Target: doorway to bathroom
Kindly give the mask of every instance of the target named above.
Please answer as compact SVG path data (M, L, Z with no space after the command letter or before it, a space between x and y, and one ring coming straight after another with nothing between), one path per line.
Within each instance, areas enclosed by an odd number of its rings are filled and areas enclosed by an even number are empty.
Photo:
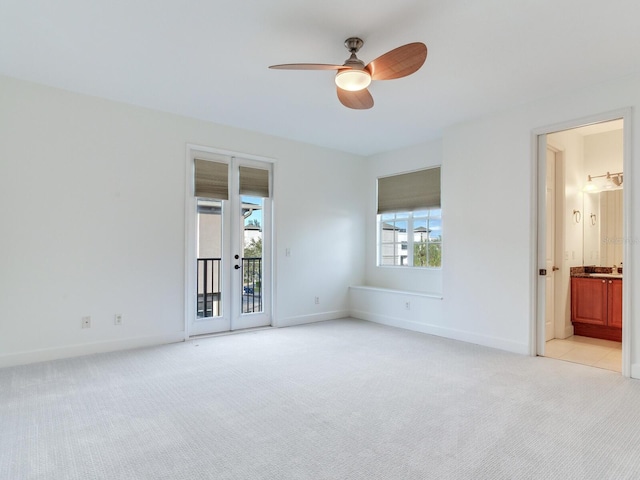
M630 298L624 294L625 258L625 213L624 209L625 191L624 178L628 171L628 151L625 147L625 111L605 117L553 127L538 135L538 264L536 354L620 372L629 377L630 364L626 342L624 315Z

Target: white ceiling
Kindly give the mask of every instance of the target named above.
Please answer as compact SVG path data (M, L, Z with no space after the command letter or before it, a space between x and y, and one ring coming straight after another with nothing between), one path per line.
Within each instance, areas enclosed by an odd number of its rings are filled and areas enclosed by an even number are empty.
M440 136L443 127L491 112L640 71L640 2L633 0L329 0L318 2L294 0L0 0L0 73L53 86L364 155L415 144ZM423 41L430 51L423 69L403 79L375 83L369 88L377 104L370 110L357 111L344 108L336 98L332 71L279 71L266 68L271 64L300 62L341 63L349 56L342 43L348 36L359 36L366 41L358 56L367 62L395 47L414 41Z

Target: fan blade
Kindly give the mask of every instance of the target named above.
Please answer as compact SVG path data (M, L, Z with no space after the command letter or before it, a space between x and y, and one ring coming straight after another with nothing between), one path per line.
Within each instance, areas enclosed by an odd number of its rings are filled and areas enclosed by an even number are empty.
M273 65L268 67L271 69L302 70L339 70L343 69L352 68L342 65L321 64L305 63L296 63L294 64L287 64Z
M425 62L427 55L427 46L421 42L417 42L404 45L388 52L377 58L368 64L366 68L371 74L373 80L387 80L399 78L410 75L418 70Z
M365 89L358 91L347 91L337 87L337 94L340 101L346 107L354 109L368 109L374 106L374 101L369 91Z

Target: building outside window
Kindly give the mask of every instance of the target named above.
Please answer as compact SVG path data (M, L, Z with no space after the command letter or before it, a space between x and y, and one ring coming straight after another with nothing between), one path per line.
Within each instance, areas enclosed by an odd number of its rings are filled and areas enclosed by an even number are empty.
M379 266L405 266L439 268L442 261L442 222L440 209L430 209L413 212L391 212L378 215L379 243Z

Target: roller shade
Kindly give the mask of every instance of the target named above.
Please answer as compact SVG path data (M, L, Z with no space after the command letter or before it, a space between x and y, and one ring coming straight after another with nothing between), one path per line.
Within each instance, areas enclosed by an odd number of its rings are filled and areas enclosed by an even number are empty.
M194 196L222 200L228 200L228 164L214 161L199 159L195 158L195 167Z
M392 176L378 178L378 214L390 212L411 211L440 207L441 201L440 167L436 167Z
M239 193L242 195L247 195L266 198L269 197L269 170L240 166L239 169L239 175L240 179L239 184Z

